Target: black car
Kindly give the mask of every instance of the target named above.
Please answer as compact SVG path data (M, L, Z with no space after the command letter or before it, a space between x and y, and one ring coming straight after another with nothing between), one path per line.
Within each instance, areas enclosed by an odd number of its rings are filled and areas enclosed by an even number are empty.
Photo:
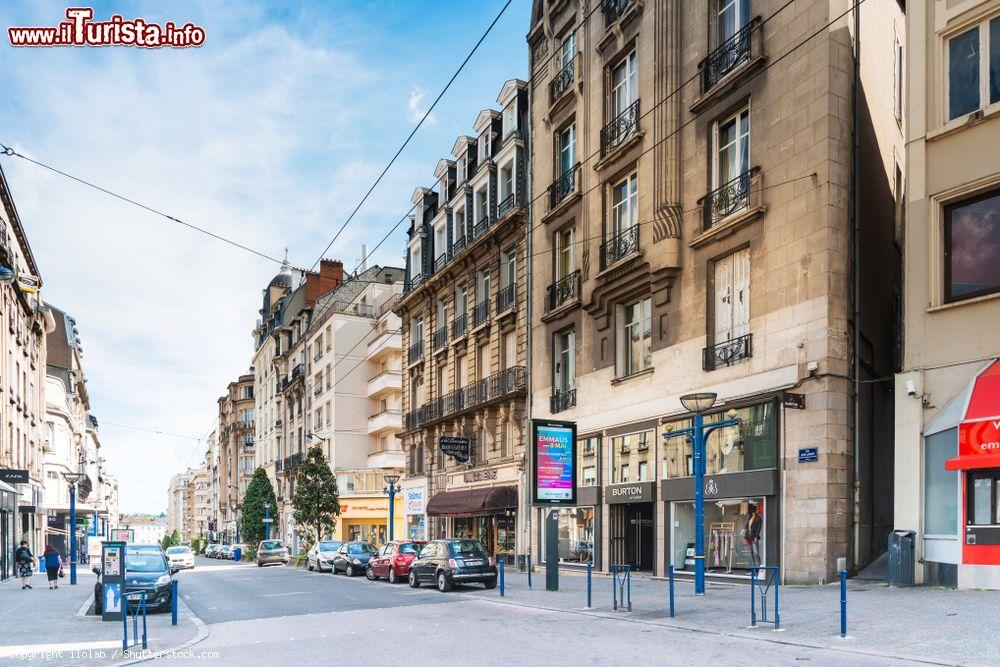
M470 539L431 540L422 548L418 557L411 563L409 571L409 585L415 589L423 583L434 583L441 592L448 592L455 584L472 583L482 583L486 589L494 589L497 583L497 568L494 560L486 551L479 541Z
M371 558L377 554L377 550L371 543L360 541L353 541L342 544L333 556L331 570L333 574L343 571L349 576L364 573Z
M146 591L146 607L148 611L169 609L171 605L172 587L172 573L167 559L159 545L127 544L125 550L125 591L129 606L136 604L142 591ZM103 606L101 580L95 586L95 612L101 613ZM93 571L100 577L101 573L100 567L94 567Z

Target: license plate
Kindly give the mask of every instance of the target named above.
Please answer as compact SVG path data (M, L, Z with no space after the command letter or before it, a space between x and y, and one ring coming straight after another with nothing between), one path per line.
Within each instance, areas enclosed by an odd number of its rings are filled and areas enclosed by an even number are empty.
M139 601L143 598L142 593L127 593L126 598L130 601Z
M480 559L468 559L463 562L467 566L482 566L484 562Z

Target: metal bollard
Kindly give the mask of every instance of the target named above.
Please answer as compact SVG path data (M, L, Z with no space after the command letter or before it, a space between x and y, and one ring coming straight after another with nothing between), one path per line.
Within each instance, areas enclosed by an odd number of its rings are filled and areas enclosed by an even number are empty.
M530 554L526 556L528 583L529 589L533 588L532 587L532 573L531 558Z
M171 593L171 625L176 626L178 621L178 580L172 580Z
M498 563L499 567L499 580L500 596L504 598L505 592L505 567L504 560L501 558Z
M847 570L840 570L840 591L841 595L840 602L840 637L846 637L847 631Z
M591 608L592 604L592 562L587 562L587 608Z
M750 588L751 596L751 627L756 627L755 599L755 595L757 584L757 572L756 568L751 568L751 584Z
M143 593L142 608L142 646L144 650L148 648L147 639L147 611L146 606L147 598L145 590Z
M669 581L669 615L672 619L675 614L675 590L674 569L674 565L670 564L668 569Z
M627 608L630 613L632 611L631 594L631 585L630 568L626 572L627 601Z

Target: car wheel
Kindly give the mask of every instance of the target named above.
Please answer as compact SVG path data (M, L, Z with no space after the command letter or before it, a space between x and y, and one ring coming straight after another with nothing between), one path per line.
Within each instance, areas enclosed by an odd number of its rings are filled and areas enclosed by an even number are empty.
M397 584L399 582L399 578L395 571L394 567L390 567L388 573L388 579L389 583L393 584Z
M353 565L348 565L345 571L345 572L348 577L352 577L355 576L355 573Z
M258 567L263 567L263 564L262 563L258 561L257 564Z
M411 588L420 588L420 583L415 571L411 569L409 573L408 583Z
M444 572L439 572L437 578L437 587L440 592L449 592L452 588L452 584Z
M365 569L365 575L368 580L372 581L376 581L378 578L374 573L370 565Z
M310 572L314 570L314 568L310 560L309 562L308 560L308 564L307 568Z
M496 588L497 583L495 579L490 580L484 581L484 588L487 590L491 590Z

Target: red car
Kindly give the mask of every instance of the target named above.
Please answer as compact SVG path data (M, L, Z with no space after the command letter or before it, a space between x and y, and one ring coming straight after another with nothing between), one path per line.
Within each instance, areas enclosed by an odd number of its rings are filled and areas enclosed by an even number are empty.
M382 577L387 577L390 583L397 583L407 579L411 562L416 558L425 543L424 541L397 540L386 543L370 560L366 570L367 579L374 581Z

